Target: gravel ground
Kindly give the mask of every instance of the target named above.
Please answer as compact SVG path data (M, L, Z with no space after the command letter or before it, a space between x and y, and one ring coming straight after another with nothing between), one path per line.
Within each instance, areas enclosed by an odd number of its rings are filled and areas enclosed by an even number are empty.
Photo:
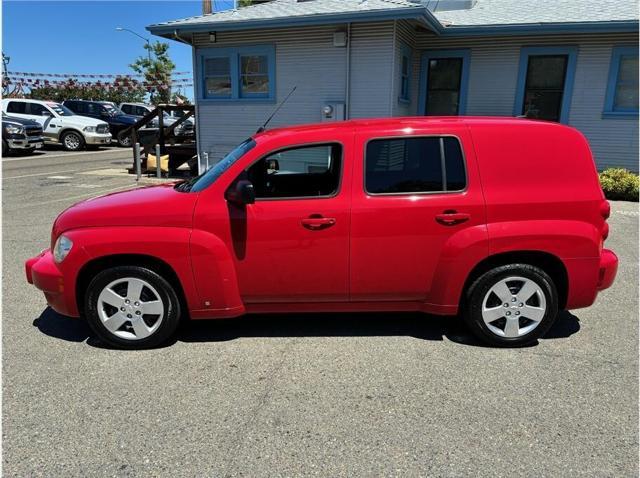
M248 317L241 320L193 323L184 329L175 344L157 351L125 352L106 349L89 337L84 322L62 317L49 310L41 294L26 283L22 262L47 246L52 221L62 209L81 198L132 185L130 177L103 176L90 169L112 168L128 160L128 152L93 154L3 163L3 458L4 476L160 476L181 477L224 476L559 476L638 477L638 204L615 202L608 245L619 254L621 263L617 282L591 308L564 313L545 339L535 346L514 351L480 347L456 320L407 314L319 315Z

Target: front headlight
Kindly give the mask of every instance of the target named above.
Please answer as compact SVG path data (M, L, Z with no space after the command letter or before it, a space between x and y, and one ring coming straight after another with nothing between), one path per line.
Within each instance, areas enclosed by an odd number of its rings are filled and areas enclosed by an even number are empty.
M22 126L18 126L8 125L5 128L6 132L10 134L22 134L24 133L24 129Z
M95 126L88 126L84 128L83 131L93 133L95 133L97 129L96 128Z
M74 243L67 237L61 234L56 241L54 246L53 253L54 259L56 263L61 263L66 257L69 253Z

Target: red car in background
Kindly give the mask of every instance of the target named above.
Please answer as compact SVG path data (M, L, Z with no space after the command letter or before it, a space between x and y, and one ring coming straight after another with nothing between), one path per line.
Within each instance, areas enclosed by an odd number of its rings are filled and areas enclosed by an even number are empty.
M602 193L588 143L577 130L556 124L508 118L420 118L361 120L269 130L246 140L206 173L188 181L113 194L81 202L61 213L52 227L51 248L26 262L27 280L43 291L50 306L63 315L85 317L96 335L108 344L126 349L159 346L174 334L181 318L200 319L237 317L247 313L360 311L415 311L452 316L461 313L474 335L494 346L519 346L533 342L551 328L559 309L587 308L615 279L618 260L613 252L602 247L608 233L609 206Z

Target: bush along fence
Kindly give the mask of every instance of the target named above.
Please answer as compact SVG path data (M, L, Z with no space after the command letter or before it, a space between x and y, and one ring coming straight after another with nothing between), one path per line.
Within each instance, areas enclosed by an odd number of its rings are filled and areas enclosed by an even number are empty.
M639 198L639 176L623 168L610 168L600 172L599 177L601 186L607 199L633 201L638 202Z

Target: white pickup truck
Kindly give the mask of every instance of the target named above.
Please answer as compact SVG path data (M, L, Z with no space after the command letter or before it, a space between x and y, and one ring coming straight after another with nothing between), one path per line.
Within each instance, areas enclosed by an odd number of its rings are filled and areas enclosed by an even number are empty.
M111 137L108 123L96 119L77 115L64 106L56 102L24 99L4 98L1 103L3 112L12 116L36 121L42 125L45 142L62 144L65 149L71 151L77 151L87 147L103 145L110 145Z

